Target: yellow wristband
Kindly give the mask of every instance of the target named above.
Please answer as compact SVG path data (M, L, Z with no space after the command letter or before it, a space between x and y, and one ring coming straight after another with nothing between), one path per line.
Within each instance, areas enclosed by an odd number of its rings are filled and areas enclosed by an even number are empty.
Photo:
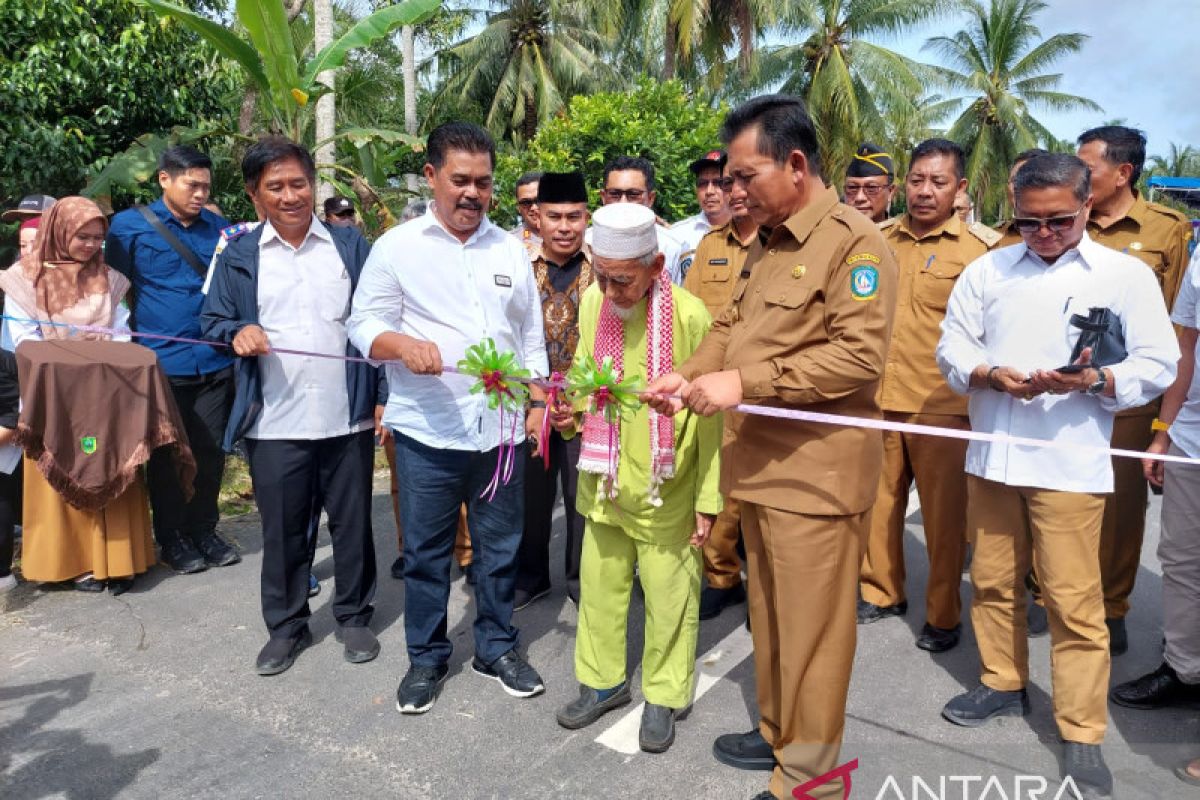
M1156 418L1152 422L1151 429L1156 432L1169 430L1170 424Z

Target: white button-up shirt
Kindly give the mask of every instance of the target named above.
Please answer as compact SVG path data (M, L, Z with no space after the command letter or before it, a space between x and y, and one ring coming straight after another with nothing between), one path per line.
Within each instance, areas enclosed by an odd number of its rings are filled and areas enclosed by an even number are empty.
M1049 265L1023 244L989 252L966 267L952 291L935 357L952 390L968 395L971 429L1094 447L1108 447L1115 411L1146 404L1165 391L1174 378L1179 351L1160 290L1152 271L1137 259L1094 243L1085 234L1078 246ZM1123 321L1127 360L1110 367L1115 384L1115 399L1076 392L1062 395L1041 394L1028 402L994 390L968 387L971 373L980 364L1011 366L1025 373L1067 365L1080 331L1068 323L1073 314L1087 315L1091 307L1107 307ZM1088 493L1107 493L1113 490L1112 460L1087 450L1044 448L971 441L966 452L967 473L1009 485Z
M386 332L396 332L436 344L444 365L453 366L464 357L467 348L490 337L499 351L513 351L524 368L541 377L548 374L541 307L536 283L525 248L511 235L484 218L479 227L464 244L438 222L432 204L426 214L388 231L374 244L355 293L349 327L351 341L366 355L377 337ZM439 376L415 375L396 362L386 365L390 392L383 423L429 447L482 452L497 447L501 441L500 411L488 409L485 395L469 393L475 378L449 373ZM515 441L524 440L524 419L517 419ZM506 413L504 441L514 433Z
M1169 437L1187 456L1200 459L1200 369L1193 371L1193 377L1184 402L1169 429ZM1200 327L1200 247L1194 253L1184 278L1172 312L1172 320L1181 327L1195 329ZM1197 342L1195 355L1200 363L1200 342Z
M680 242L681 248L679 272L682 280L686 278L687 273L690 269L700 240L713 228L705 214L703 212L684 219L672 225L669 229L670 234Z
M258 319L272 346L341 356L345 355L352 282L328 230L314 216L307 236L297 249L282 239L270 223L264 223L259 246L259 270L257 292ZM345 361L272 352L258 357L264 402L262 411L247 436L256 439L321 439L345 435L371 428L369 420L351 425Z

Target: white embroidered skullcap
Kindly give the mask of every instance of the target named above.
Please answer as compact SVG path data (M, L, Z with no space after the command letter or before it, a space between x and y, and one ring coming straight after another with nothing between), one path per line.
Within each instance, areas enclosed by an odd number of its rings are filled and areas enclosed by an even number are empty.
M638 258L658 251L658 240L655 214L649 207L632 203L616 203L599 207L592 215L593 234L592 241L592 254L603 258L624 260Z

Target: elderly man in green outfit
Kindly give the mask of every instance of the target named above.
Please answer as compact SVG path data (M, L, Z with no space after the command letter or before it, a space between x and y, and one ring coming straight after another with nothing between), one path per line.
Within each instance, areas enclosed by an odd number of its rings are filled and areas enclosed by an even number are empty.
M722 504L718 486L721 419L684 413L673 418L659 415L647 406L617 407L620 416L612 426L601 413L574 413L568 406L551 409L552 423L568 436L578 428L583 436L576 510L585 518L575 669L581 685L579 698L558 711L558 723L568 729L583 728L631 699L626 672L626 625L636 566L646 606L642 688L645 701L639 740L644 752L665 752L674 741L676 712L690 704L693 688L702 565L700 549ZM592 250L595 285L584 294L579 315L580 338L575 361L612 359L618 378L644 384L670 372L692 354L712 323L703 302L669 282L656 238L654 213L637 204L612 204L594 213Z

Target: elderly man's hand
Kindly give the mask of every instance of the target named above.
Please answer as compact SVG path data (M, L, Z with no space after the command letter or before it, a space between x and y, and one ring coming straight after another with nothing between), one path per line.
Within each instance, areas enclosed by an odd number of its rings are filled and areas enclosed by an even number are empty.
M702 416L709 416L736 406L742 402L742 382L740 372L735 369L702 375L690 383L682 392L684 401L693 411Z
M690 539L690 543L693 547L700 548L706 543L716 518L715 515L701 513L697 512L695 515L695 529Z
M263 355L270 352L270 343L268 337L259 325L250 324L243 327L236 335L232 343L234 351L238 356L245 357Z
M657 412L667 416L674 416L683 408L683 401L679 398L689 385L684 376L676 372L672 372L658 378L651 382L639 396L640 401L647 404Z

